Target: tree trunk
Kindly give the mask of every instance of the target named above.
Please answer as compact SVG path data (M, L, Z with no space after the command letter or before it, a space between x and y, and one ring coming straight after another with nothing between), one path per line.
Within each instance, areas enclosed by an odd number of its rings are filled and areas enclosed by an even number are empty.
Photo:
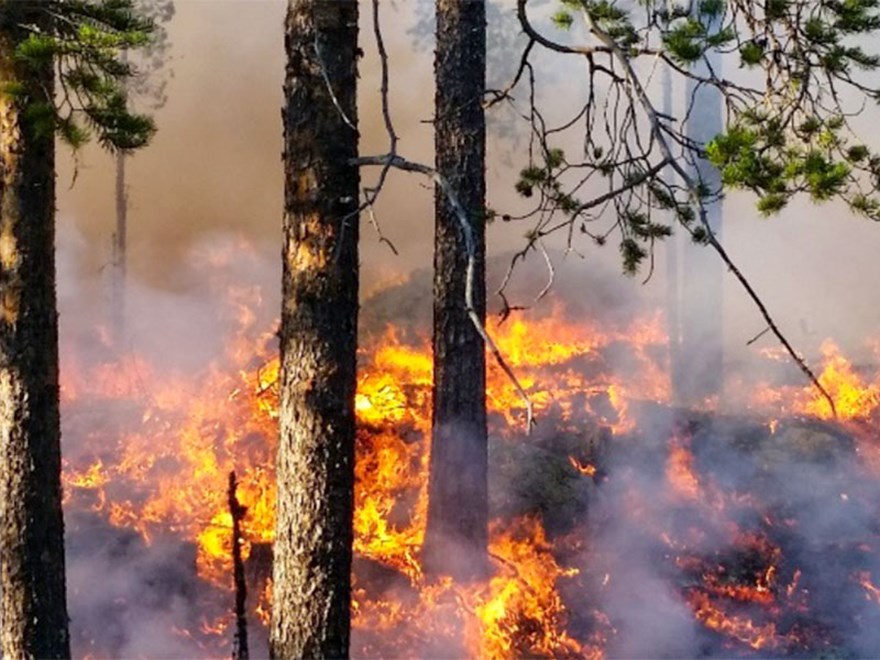
M423 554L425 569L431 574L449 574L461 580L480 576L486 569L488 506L486 405L485 398L485 345L469 319L465 303L465 280L468 258L458 219L441 191L435 191L434 315L433 328L434 381L428 517ZM436 6L435 107L435 157L437 170L447 179L473 224L477 255L472 301L481 320L485 318L485 125L482 101L485 88L485 5L483 0L437 0Z
M723 265L717 254L710 247L690 244L683 250L683 264L680 358L673 389L677 399L685 405L697 405L721 395L723 387ZM721 93L707 85L697 85L689 78L687 86L687 101L693 105L686 127L688 137L700 144L706 144L723 130ZM694 173L713 191L720 187L720 174L708 161L700 160ZM719 56L711 56L711 71L703 60L691 67L691 71L698 76L720 75L722 65ZM716 202L707 205L707 217L714 232L720 239L722 220L722 203Z
M126 178L125 172L126 154L120 150L116 155L115 204L116 214L115 232L113 236L113 247L111 280L111 327L114 341L119 348L124 335L125 317L125 295L127 268L127 199L125 182Z
M356 92L358 0L290 0L286 22L285 193L282 321L280 333L282 362L277 511L271 653L274 658L346 657L349 649L355 425L356 358L358 297L358 226L359 172L350 162L357 156Z
M25 105L52 103L53 71L51 63L38 69L26 65L14 57L16 46L30 34L23 26L34 26L45 33L51 31L48 15L38 3L0 2L0 80L22 86L23 94L0 96L0 332L0 586L2 590L0 656L7 659L68 657L70 653L66 604L62 504L58 372L58 346L54 250L54 137L52 129L26 117Z

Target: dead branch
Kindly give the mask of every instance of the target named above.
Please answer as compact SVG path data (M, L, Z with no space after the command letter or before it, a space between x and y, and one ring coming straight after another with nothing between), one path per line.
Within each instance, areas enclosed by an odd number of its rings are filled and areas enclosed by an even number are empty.
M393 243L384 234L377 219L373 202L375 189L364 188L363 191L366 209L370 223L373 227L379 239L379 241L386 244L395 256L399 256L399 252Z
M588 11L584 10L582 14L590 32L609 49L622 69L629 84L627 88L629 94L634 94L647 116L655 140L661 152L672 168L684 183L688 191L692 203L696 206L700 222L706 234L708 244L712 247L735 277L756 306L773 334L779 341L792 359L827 401L835 417L837 413L833 399L807 364L804 358L796 352L769 312L761 298L744 275L730 257L718 239L708 220L703 194L698 184L687 170L674 157L663 130L658 114L634 70L630 59L610 35L603 31L592 19Z
M405 159L397 154L398 140L390 114L389 93L389 65L379 19L379 0L372 0L373 27L381 66L381 95L383 119L389 140L389 151L384 155L360 157L352 160L351 164L359 167L378 166L382 168L376 185L369 193L366 200L356 212L369 211L383 187L387 174L392 168L407 172L422 174L430 179L440 189L455 213L464 241L468 262L466 271L465 306L468 315L475 329L501 368L511 381L526 408L528 433L534 423L532 402L522 385L506 361L478 315L473 303L473 293L477 254L473 231L467 211L463 208L449 182L433 167Z

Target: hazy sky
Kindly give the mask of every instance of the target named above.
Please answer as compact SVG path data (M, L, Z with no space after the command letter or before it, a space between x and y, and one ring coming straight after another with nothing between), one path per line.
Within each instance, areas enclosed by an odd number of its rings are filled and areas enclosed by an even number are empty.
M132 277L168 290L186 287L190 277L175 267L186 259L187 251L208 234L230 232L247 237L272 264L279 263L282 186L280 109L282 104L284 2L277 0L177 0L177 14L170 25L174 77L168 88L168 103L157 115L159 131L152 146L130 159L130 248ZM749 198L732 196L727 206L724 238L730 250L796 340L813 341L830 334L847 343L880 331L880 310L873 287L880 274L880 226L849 215L845 208L798 203L775 220L758 219ZM385 32L392 58L392 110L401 140L402 154L430 163L432 139L429 124L433 97L431 43L412 35L414 0L383 2ZM364 290L372 290L387 277L431 264L432 193L418 177L394 173L376 211L386 233L402 252L395 258L364 223L362 249ZM113 159L92 146L79 154L79 178L71 191L71 161L62 150L59 180L59 221L62 231L80 236L75 259L80 276L91 279L108 260L113 221ZM379 110L377 69L368 10L364 6L361 42L366 53L360 78L361 152L378 153L386 148ZM764 326L730 281L726 306L730 344L739 345ZM513 171L496 157L489 164L490 205L501 209L512 197ZM521 244L524 228L500 224L489 229L490 251L499 253ZM584 245L585 262L617 270L617 248L612 244L600 251ZM582 80L570 77L553 90L558 109L582 87ZM554 57L541 58L548 72L581 70ZM279 285L269 280L266 294L277 298ZM574 258L564 268L584 268L582 260ZM662 293L662 276L652 286Z

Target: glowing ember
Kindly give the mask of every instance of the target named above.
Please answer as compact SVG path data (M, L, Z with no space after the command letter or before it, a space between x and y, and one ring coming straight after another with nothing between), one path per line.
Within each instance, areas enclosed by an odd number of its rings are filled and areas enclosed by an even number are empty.
M771 622L766 624L760 625L754 623L747 617L726 614L717 604L712 602L707 594L699 591L694 591L690 600L690 605L694 608L695 616L707 627L731 637L757 650L762 649L774 649L782 646L783 642L777 635L775 624Z
M593 465L589 463L583 464L576 458L572 456L569 456L569 460L572 466L580 473L586 476L594 477L597 473L597 468Z
M667 462L666 473L667 480L674 493L685 499L696 500L700 494L700 485L693 469L693 456L681 441L674 441L671 445L669 457Z

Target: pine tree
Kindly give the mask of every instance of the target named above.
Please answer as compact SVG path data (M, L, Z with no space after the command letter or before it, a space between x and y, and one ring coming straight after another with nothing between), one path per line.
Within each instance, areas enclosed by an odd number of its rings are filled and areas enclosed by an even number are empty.
M486 353L483 341L470 318L464 301L468 256L459 222L446 194L439 190L435 194L434 297L433 343L434 367L432 437L429 479L429 509L423 555L425 568L431 574L450 574L464 580L484 573L487 559L488 513L488 455L485 383ZM484 0L436 0L435 113L435 159L437 172L446 179L468 216L473 228L476 256L473 289L473 305L480 320L485 321L485 122L482 101L485 90L486 60L486 24Z
M55 172L54 135L77 147L94 134L111 149L132 149L145 145L154 131L149 118L129 114L122 85L133 69L119 60L120 49L146 44L153 25L137 17L126 0L111 0L101 3L71 0L67 2L8 0L0 3L0 162L3 168L0 189L0 585L2 592L0 655L6 658L59 658L70 656L64 567L58 374L58 337L54 243Z
M141 49L138 65L138 75L131 80L126 88L129 96L139 99L149 110L155 111L163 107L167 100L165 91L171 72L168 66L170 43L165 25L173 18L175 11L173 0L137 0L135 7L140 14L154 22L154 29L149 46ZM129 155L123 150L117 150L115 157L116 174L115 183L115 229L112 240L111 278L110 287L110 314L113 337L117 345L123 340L125 325L125 305L128 265L128 192L126 182L126 162ZM123 50L123 58L127 60L128 52Z
M358 297L358 224L359 172L355 164L358 141L356 103L358 0L290 0L285 26L287 61L285 86L284 135L285 194L281 344L282 361L273 609L270 647L273 658L346 657L349 651L354 473L356 360Z
M520 83L535 84L533 55L540 48L577 59L585 66L584 96L572 105L570 118L549 126L534 87L526 95L530 107L518 110L529 122L532 138L528 165L522 169L515 190L534 201L529 212L515 219L530 221L523 255L553 235L563 235L573 251L580 235L601 246L616 237L624 272L633 275L648 261L653 273L655 245L677 230L711 250L755 305L769 333L775 337L834 410L833 400L781 330L751 283L722 244L713 215L720 199L729 189L754 192L760 215L777 214L793 197L806 194L814 202L837 200L868 219L880 220L880 156L857 137L851 118L880 96L869 77L880 65L880 54L869 50L880 25L880 0L815 3L809 0L783 0L761 3L738 0L701 0L683 4L657 0L629 4L600 0L557 0L552 20L556 28L574 33L564 40L556 40L546 26L536 27L528 13L529 0L516 0L517 17L528 39L515 79L493 102L510 101ZM683 363L693 361L698 382L686 393L693 402L695 391L710 395L721 389L719 295L709 295L711 306L690 300L704 327L688 345L715 343L708 356L682 346L672 372L684 373ZM651 82L657 69L689 84L688 112L669 115L659 110L652 98ZM701 273L687 272L686 296ZM577 148L571 150L573 128L583 131ZM724 71L712 63L724 59ZM707 289L719 292L717 281ZM683 318L683 327L695 325Z

